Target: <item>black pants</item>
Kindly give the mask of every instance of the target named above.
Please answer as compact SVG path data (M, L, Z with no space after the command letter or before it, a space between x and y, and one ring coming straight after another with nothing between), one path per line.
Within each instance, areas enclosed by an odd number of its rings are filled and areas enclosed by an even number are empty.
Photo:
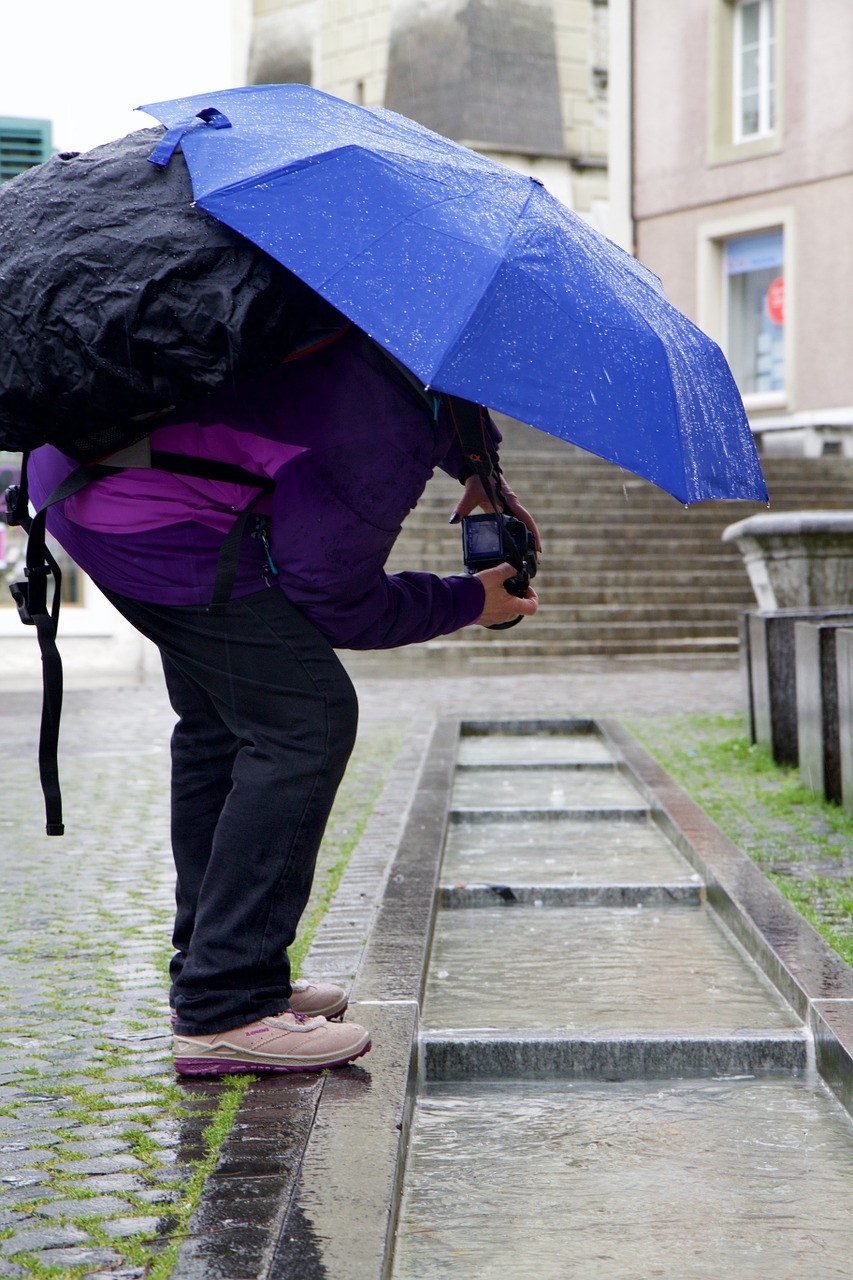
M310 892L317 854L330 810L356 738L357 702L352 683L328 642L276 587L252 595L207 609L149 605L106 591L116 608L160 649L170 701L179 718L172 737L172 842L177 875L172 994L181 1034L198 1034L228 1029L283 1010L290 991L288 952Z

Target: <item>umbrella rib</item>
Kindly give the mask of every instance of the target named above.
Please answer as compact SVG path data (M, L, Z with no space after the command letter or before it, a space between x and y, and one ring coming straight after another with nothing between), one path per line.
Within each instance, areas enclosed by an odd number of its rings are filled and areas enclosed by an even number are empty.
M665 344L642 310L636 308L636 316L650 332L660 346L667 361L668 366L671 367L668 351ZM541 281L534 279L530 279L530 283L561 311L568 314L560 298L545 288ZM440 365L446 365L461 341L465 325L451 344L447 347L445 356ZM684 456L683 443L679 435L677 441L680 467L685 484L689 484ZM483 292L477 304L472 311L466 322L466 327L479 307L484 305L487 292L493 281L496 274L496 271L492 276L487 287ZM610 462L614 462L613 458L603 453L599 453L585 444L580 444L576 441L572 441L581 448ZM614 465L619 465L633 474L642 475L629 464L618 460ZM500 412L508 412L512 417L512 411L496 402L487 407L493 408ZM674 392L670 386L670 393L677 412L677 405L674 401ZM435 383L437 390L444 390L439 380ZM454 394L453 387L447 387L450 394ZM536 422L531 419L531 425L538 426ZM641 477L649 480L648 476Z
M449 355L457 348L465 331L491 288L500 269L506 260L507 248L518 232L519 225L528 207L533 193L528 191L527 197L517 216L512 232L507 238L501 254L480 291L478 298L473 304L465 318L459 326L456 333L450 342L446 345L445 354L439 364L434 367L426 382L427 386L431 385L432 380L442 364L446 363Z

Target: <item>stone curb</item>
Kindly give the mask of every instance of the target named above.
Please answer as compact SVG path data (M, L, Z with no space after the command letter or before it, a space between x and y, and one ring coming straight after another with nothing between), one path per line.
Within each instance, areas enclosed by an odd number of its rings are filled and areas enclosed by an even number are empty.
M306 960L306 972L348 984L355 972L348 1017L369 1026L375 1042L370 1054L353 1066L322 1076L285 1075L257 1080L249 1088L190 1225L190 1236L182 1247L171 1280L323 1280L333 1274L343 1278L380 1276L393 1236L416 1082L419 999L437 897L437 881L459 725L442 721L432 732L416 726L403 746Z
M425 1032L421 1042L425 1073L428 1080L536 1079L559 1078L587 1079L647 1077L663 1078L693 1074L729 1075L757 1072L803 1070L807 1067L808 1045L805 1031L782 1031L775 1033L724 1035L677 1035L648 1033L641 1036L575 1035L570 1034L486 1032L466 1033Z
M849 1111L853 1112L853 969L820 936L758 868L722 831L618 721L606 719L599 722L604 736L636 776L656 810L655 817L664 832L706 881L708 902L750 956L808 1026L814 1037L817 1070Z

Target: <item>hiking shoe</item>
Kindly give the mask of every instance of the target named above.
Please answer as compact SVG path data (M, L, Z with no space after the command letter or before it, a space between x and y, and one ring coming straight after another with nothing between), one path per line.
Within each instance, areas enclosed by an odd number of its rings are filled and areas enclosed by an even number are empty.
M335 984L314 982L303 978L292 982L292 990L289 1002L291 1011L311 1017L324 1017L330 1020L341 1019L348 1006L348 998L345 989ZM174 1007L170 1007L170 1020L174 1029L177 1018Z
M291 1011L313 1017L323 1016L329 1020L341 1018L347 1008L348 998L345 989L335 984L314 982L303 978L292 982L292 990L289 1002Z
M216 1075L240 1073L317 1071L345 1065L366 1053L371 1047L369 1031L354 1023L331 1023L322 1017L313 1018L287 1011L228 1031L196 1036L175 1035L174 1040L174 1068L181 1075Z

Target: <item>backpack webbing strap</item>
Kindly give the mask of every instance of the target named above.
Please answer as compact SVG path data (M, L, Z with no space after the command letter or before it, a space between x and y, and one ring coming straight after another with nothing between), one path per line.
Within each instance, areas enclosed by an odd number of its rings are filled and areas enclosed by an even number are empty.
M56 645L56 629L61 587L61 573L53 557L46 551L55 578L54 597L56 607L51 613L32 613L42 660L43 694L38 753L39 777L45 805L45 829L48 836L64 835L61 793L58 766L58 742L63 694L63 674L61 658Z
M254 503L261 495L259 494L237 517L226 535L221 547L217 564L217 570L213 593L210 602L211 606L226 604L230 600L238 566L242 540Z
M10 590L24 624L35 626L41 655L43 696L38 755L40 785L44 796L47 836L64 835L58 764L58 743L63 695L63 666L56 642L61 599L62 570L46 545L46 518L49 508L83 490L91 482L120 472L127 468L106 462L77 467L53 491L33 518L28 511L27 455L23 455L20 484L7 492L8 523L20 525L28 535L25 573L26 581L11 584ZM241 542L255 500L274 489L274 481L233 464L152 450L147 466L189 476L254 487L260 491L235 520L221 547L211 605L229 601L239 561ZM53 577L53 592L50 610L47 604L48 578Z
M32 519L28 511L27 454L22 459L21 484L7 496L10 522L23 526L28 536L25 567L26 581L11 584L10 590L23 622L35 626L41 655L43 695L38 754L40 783L45 801L46 835L55 836L64 834L57 751L63 692L63 676L61 659L56 644L61 598L62 573L58 564L46 545L46 506ZM59 488L68 490L53 499L57 501L82 487L83 483L69 484L70 478ZM50 610L47 603L48 577L53 577L53 593Z

